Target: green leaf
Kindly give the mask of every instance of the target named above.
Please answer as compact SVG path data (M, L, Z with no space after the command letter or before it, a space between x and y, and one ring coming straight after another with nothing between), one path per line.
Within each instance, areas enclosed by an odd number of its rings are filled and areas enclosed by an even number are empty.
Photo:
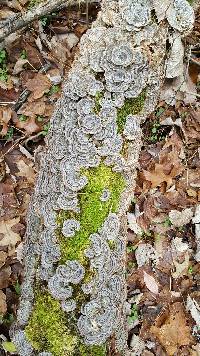
M17 280L14 286L15 291L17 295L20 295L21 293L21 287L18 281L19 280Z
M27 59L27 53L25 49L23 49L20 54L20 58L25 59Z
M27 116L22 114L22 115L19 116L19 121L23 122L27 120L28 117Z
M165 110L163 107L160 107L156 112L156 117L160 117L163 113Z
M5 63L7 55L6 51L3 49L1 50L0 51L0 64Z
M39 115L37 117L37 121L40 122L42 122L44 119L44 117Z
M12 353L16 352L17 351L15 345L11 342L5 341L1 343L3 344L2 345L5 351Z
M58 85L52 85L52 86L49 91L48 94L49 97L51 95L59 92L60 88Z
M10 127L8 130L6 136L5 134L5 139L8 140L12 138L14 133L14 131L13 127Z

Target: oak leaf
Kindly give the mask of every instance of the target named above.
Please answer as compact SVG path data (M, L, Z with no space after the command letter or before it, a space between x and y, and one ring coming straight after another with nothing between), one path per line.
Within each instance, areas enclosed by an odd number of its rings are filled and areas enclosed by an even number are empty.
M29 97L29 101L33 101L40 98L45 94L43 93L47 93L52 85L50 80L48 79L47 75L45 75L41 73L36 73L36 74L33 79L29 79L26 83L26 88L32 92L31 96Z
M157 163L156 162L154 171L151 172L149 171L144 170L143 173L146 180L151 182L151 188L153 188L157 187L161 185L161 183L166 182L167 184L167 188L171 187L173 183L172 177L170 175L166 175L164 171L164 166L161 164Z
M20 219L19 217L9 220L0 222L0 234L2 237L0 240L0 245L1 247L6 246L10 246L12 247L16 245L17 243L17 242L21 241L21 239L20 235L12 231L13 226L14 226L19 223Z
M190 332L190 328L187 324L187 322L184 311L184 307L181 303L177 302L170 306L170 311L168 316L160 326L160 315L157 319L155 325L152 326L150 330L158 339L162 346L165 348L168 355L172 356L178 352L180 346L186 346L191 344L193 340Z

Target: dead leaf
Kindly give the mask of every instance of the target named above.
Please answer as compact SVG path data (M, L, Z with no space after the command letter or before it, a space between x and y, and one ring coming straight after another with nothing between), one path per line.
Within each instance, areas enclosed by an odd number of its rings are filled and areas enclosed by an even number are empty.
M6 179L6 181L0 184L1 205L1 218L4 218L4 220L9 220L15 217L18 211L19 205L16 195L15 188L15 186L12 180Z
M2 315L6 314L7 310L6 295L2 292L4 291L0 290L0 314Z
M38 115L39 115L43 116L45 112L45 108L46 104L44 100L39 100L37 101L31 102L27 102L24 104L22 106L18 111L17 113L20 114L24 115L31 118L34 117L34 118ZM22 123L24 123L23 121Z
M192 208L188 208L181 211L175 210L171 210L169 213L169 218L172 224L176 227L180 227L185 225L189 223L191 220L193 216L193 210Z
M15 64L13 71L13 74L16 75L20 73L20 72L24 70L23 66L28 63L30 62L26 59L19 58Z
M8 131L8 124L12 116L12 109L9 107L0 107L0 123L2 126L1 134L2 136L6 135L7 131Z
M45 75L41 73L36 73L36 74L33 79L29 79L26 83L26 88L32 92L32 94L30 98L29 96L29 101L32 101L41 98L44 94L48 92L51 86L52 85L50 80L48 79L47 75Z
M150 259L151 260L155 261L157 256L157 254L155 250L150 244L140 243L138 246L138 247L135 252L135 256L137 263L138 267L141 267L147 264L149 264Z
M26 41L24 41L24 46L23 46L26 51L27 57L28 60L31 65L32 66L36 69L39 70L42 66L44 62L44 60L41 54L36 47Z
M175 269L175 272L172 272L172 276L175 280L176 279L188 273L189 264L190 259L189 254L187 251L184 256L184 261L181 263L180 263L175 260L173 261Z
M3 7L2 9L1 7L0 16L0 20L7 19L7 18L12 16L15 15L14 11L12 11L9 9L5 7Z
M3 251L0 251L0 268L4 265L7 258L7 253Z
M4 220L0 222L0 234L2 237L0 241L0 246L9 246L13 247L14 246L20 241L21 241L21 237L17 233L13 232L12 227L19 223L20 219L19 217L6 221L4 221Z
M11 0L7 2L7 5L10 7L15 9L19 11L23 11L23 8L21 6L19 1L17 0Z
M0 289L7 288L9 284L9 281L11 273L11 268L12 267L9 266L1 268L0 273Z
M134 233L142 235L140 234L142 234L142 230L138 224L136 220L136 218L135 214L127 212L127 217L129 230L130 228Z
M193 340L190 334L190 328L187 324L183 305L178 302L170 306L169 315L160 326L160 315L157 319L155 325L151 327L150 331L156 336L161 344L165 349L168 355L172 356L178 352L179 347L186 346L191 344Z
M144 282L146 286L152 293L157 294L158 294L159 290L158 284L157 283L155 279L155 278L148 274L144 271Z
M182 41L181 35L177 35L177 33L175 33L174 36L168 38L171 44L171 49L169 58L167 59L166 66L166 78L173 78L178 77L181 75L182 75L184 68L183 63L184 51L184 47Z
M143 173L146 180L151 182L151 188L153 188L157 187L161 185L161 183L166 182L167 184L167 188L171 187L173 183L172 177L171 176L164 173L164 168L162 164L160 164L156 163L155 166L154 171L151 172L149 171L144 170Z
M22 159L16 162L17 166L17 167L19 171L20 172L16 173L16 176L22 177L26 177L28 182L31 184L34 184L35 180L35 177L36 173L33 167L33 163L31 161L28 166L23 159Z

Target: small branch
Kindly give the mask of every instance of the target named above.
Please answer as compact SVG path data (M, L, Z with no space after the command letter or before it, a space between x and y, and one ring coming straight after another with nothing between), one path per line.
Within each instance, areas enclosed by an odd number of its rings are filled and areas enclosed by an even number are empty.
M75 5L77 5L84 0L47 0L24 13L19 13L12 17L8 19L1 25L0 30L0 42L2 42L7 37L11 34L22 28L26 26L35 20L39 19L39 18L48 14L63 7ZM93 1L95 0L88 0L89 3L98 3L99 1L100 0Z

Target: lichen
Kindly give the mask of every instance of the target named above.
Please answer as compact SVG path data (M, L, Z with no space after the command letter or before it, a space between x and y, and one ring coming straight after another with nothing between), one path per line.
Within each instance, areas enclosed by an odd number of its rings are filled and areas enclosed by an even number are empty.
M136 98L126 99L124 104L122 107L118 109L117 116L118 133L122 133L125 125L127 116L130 115L134 115L139 114L142 110L146 97L146 90L143 90L140 95Z
M123 177L120 173L113 172L111 167L109 167L102 163L99 167L86 170L82 172L88 179L88 183L84 189L78 194L81 213L77 214L68 212L63 214L65 216L76 215L80 222L80 230L76 232L72 238L65 239L61 234L59 235L61 252L61 261L64 262L67 260L79 260L85 266L86 260L84 253L89 243L89 236L97 231L102 225L109 212L116 212L118 208L121 194L125 187L125 181ZM100 199L104 189L109 189L110 193L110 197L107 201L103 202ZM62 221L61 216L58 221Z

